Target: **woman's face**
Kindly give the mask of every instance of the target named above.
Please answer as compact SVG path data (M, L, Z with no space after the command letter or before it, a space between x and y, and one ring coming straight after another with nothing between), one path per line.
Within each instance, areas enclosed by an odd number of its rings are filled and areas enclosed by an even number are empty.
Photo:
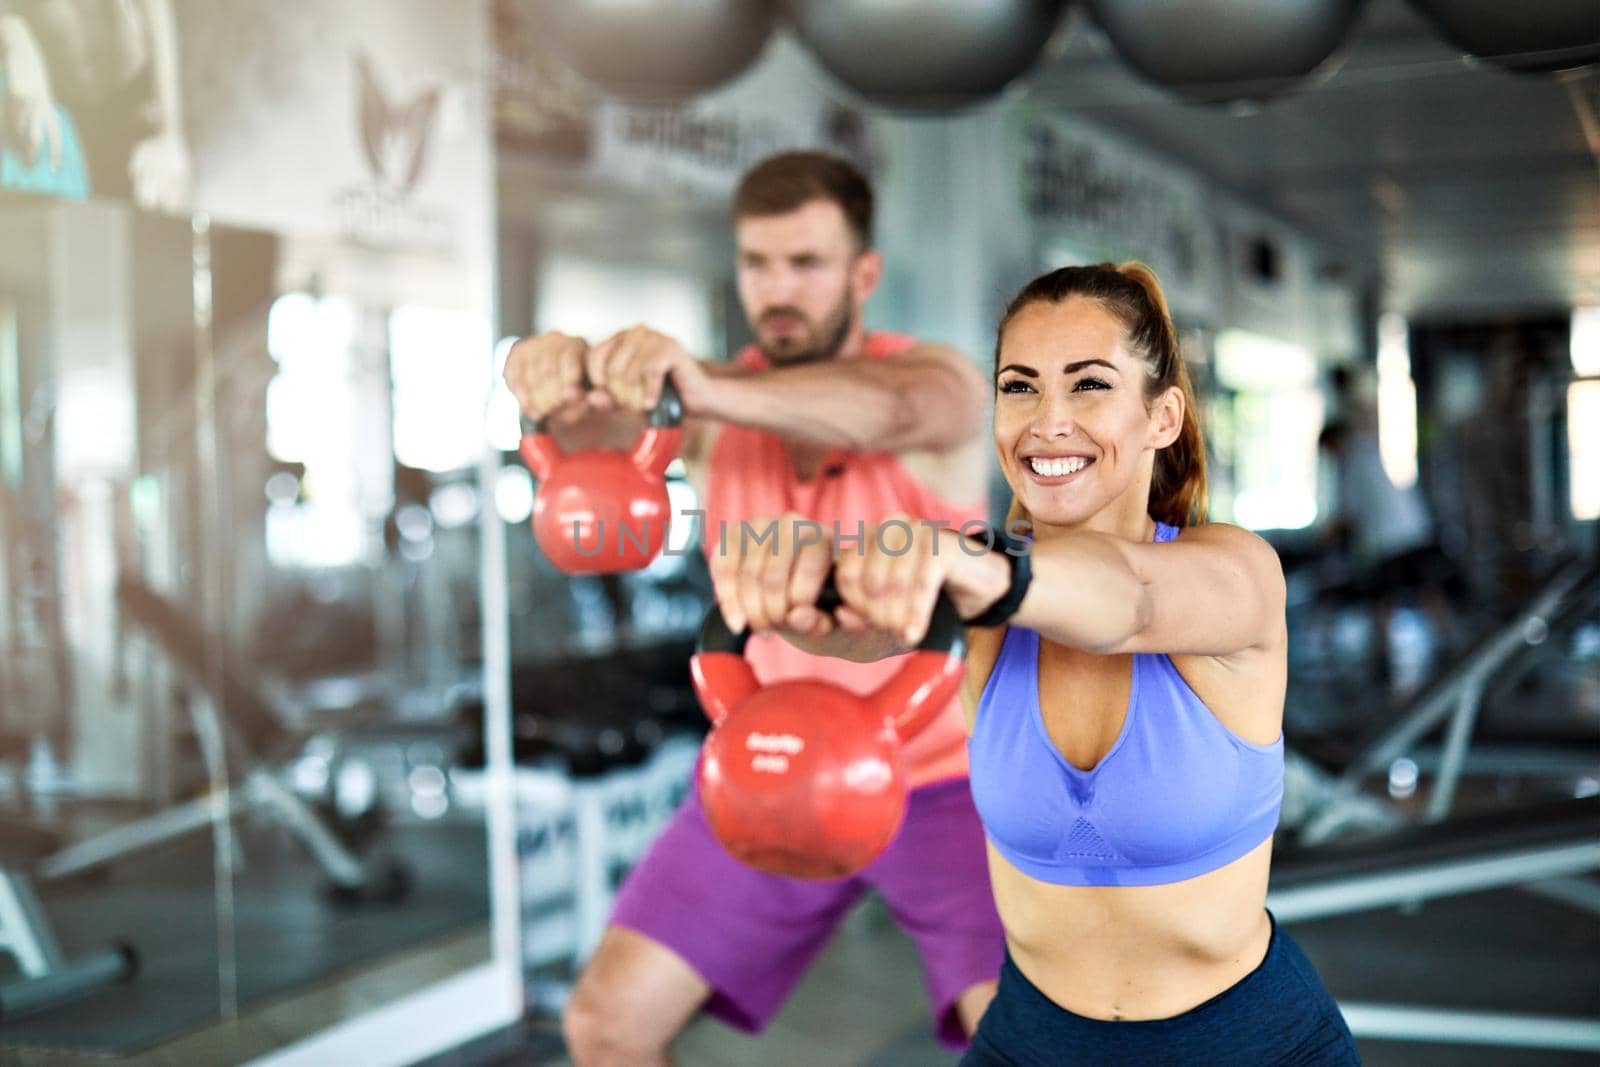
M1169 387L1151 404L1146 399L1148 375L1143 361L1128 350L1126 331L1120 321L1094 300L1075 296L1059 303L1035 302L1017 313L1005 328L1000 344L996 388L994 432L1001 468L1013 492L1037 524L1074 527L1110 510L1111 522L1146 514L1155 451L1175 441L1182 422L1182 391Z

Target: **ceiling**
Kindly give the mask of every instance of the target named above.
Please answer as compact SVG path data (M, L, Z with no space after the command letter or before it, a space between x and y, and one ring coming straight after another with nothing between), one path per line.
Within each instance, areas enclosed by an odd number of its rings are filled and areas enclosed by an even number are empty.
M1287 217L1324 239L1345 268L1377 282L1383 307L1419 318L1472 318L1553 311L1581 303L1600 304L1600 68L1565 76L1514 74L1459 54L1401 0L1372 0L1357 23L1334 73L1253 110L1187 103L1137 77L1114 52L1102 32L1079 13L1059 57L1029 78L1029 98L1111 128L1186 163L1262 207Z

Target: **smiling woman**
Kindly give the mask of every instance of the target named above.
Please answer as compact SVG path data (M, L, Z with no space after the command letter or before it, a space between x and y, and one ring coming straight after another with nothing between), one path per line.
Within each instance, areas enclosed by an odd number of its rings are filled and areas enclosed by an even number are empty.
M1155 275L1139 264L1068 267L1030 282L1010 305L999 332L994 414L996 456L1032 540L1000 551L965 551L958 533L887 520L865 533L859 546L815 546L843 601L834 615L851 655L868 660L916 646L941 591L969 626L964 696L972 797L986 835L995 903L1005 930L1007 959L963 1064L1275 1063L1340 1067L1359 1061L1339 1010L1296 945L1264 908L1285 772L1282 736L1287 650L1284 574L1272 547L1250 531L1206 520L1204 446L1189 379ZM772 582L796 565L749 553L718 587L723 610L796 585ZM788 640L822 647L814 634L780 630Z
M1149 515L1177 527L1205 520L1205 455L1192 387L1158 282L1148 267L1132 262L1121 267L1069 267L1037 278L1015 297L1001 321L996 381L995 433L1002 469L1016 491L1010 521L1027 523L1037 513L1042 521L1063 525L1101 511L1113 498L1144 499L1143 494L1126 494L1135 479L1149 482ZM1135 448L1123 448L1141 422L1148 431Z
M1286 673L1283 576L1271 547L1243 529L1206 522L1206 454L1193 391L1159 284L1149 268L1135 263L1064 268L1033 280L1009 305L998 336L994 432L998 460L1014 496L1013 518L1032 527L1031 580L1004 626L974 628L967 664L972 791L988 838L991 875L1009 949L999 987L964 1063L1258 1062L1341 1065L1357 1062L1349 1032L1308 961L1263 907L1283 786L1282 711ZM942 586L955 603L986 608L1004 568L994 560L949 563ZM847 577L839 583L848 605L855 590Z

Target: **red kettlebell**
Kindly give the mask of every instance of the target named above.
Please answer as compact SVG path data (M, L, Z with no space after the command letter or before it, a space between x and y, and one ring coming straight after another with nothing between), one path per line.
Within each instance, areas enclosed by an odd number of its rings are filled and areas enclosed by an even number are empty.
M672 512L664 479L666 468L679 451L682 435L682 402L670 378L663 380L660 398L641 437L630 452L595 447L564 454L540 421L523 415L520 453L539 482L531 518L535 536L545 554L558 569L569 574L604 574L639 570L651 564L664 546Z
M908 791L902 744L929 723L953 698L964 674L965 630L952 604L941 594L924 640L895 676L868 697L821 679L792 680L762 687L743 653L749 634L731 634L717 606L708 613L690 667L696 693L713 727L703 744L698 793L714 834L731 855L749 867L784 876L815 880L837 879L856 873L882 854L898 833L905 815ZM817 604L831 612L840 601L830 585Z

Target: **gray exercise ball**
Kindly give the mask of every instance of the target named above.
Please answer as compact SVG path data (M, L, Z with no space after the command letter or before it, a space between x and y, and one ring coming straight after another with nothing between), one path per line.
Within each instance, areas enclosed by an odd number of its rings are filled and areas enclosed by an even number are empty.
M872 103L892 110L941 111L961 109L994 96L1034 65L1057 28L1069 0L784 0L783 6L798 35L830 74Z
M1260 101L1291 89L1329 60L1345 38L1365 0L1089 0L1090 10L1124 60L1142 76L1194 99L1209 102Z
M776 17L771 0L535 0L530 23L545 36L544 50L607 93L629 99L670 101L692 96L728 82L754 64L769 37Z
M1511 70L1548 73L1600 62L1600 0L1539 0L1529 3L1513 3L1508 0L1411 0L1414 7L1431 22L1442 37L1464 51Z

